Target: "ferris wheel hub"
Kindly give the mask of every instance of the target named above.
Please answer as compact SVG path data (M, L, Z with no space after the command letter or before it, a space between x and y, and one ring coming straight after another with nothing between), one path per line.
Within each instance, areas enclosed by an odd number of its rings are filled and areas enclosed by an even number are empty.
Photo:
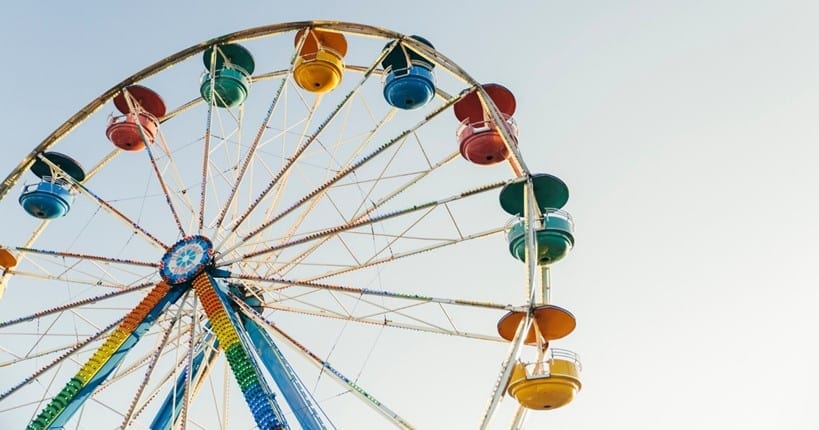
M173 245L169 249L161 259L159 272L161 277L166 282L173 285L178 285L191 280L205 269L213 261L213 245L210 239L199 235L184 238Z

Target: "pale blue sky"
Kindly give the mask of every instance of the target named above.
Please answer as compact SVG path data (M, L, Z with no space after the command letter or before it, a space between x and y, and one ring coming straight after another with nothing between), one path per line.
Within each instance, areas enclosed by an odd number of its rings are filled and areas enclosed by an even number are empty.
M1 119L6 135L0 166L2 176L61 122L114 83L161 58L197 42L246 27L297 20L328 19L365 23L425 37L479 81L503 83L517 95L521 150L531 169L556 174L567 182L573 194L567 207L577 221L576 250L553 269L553 299L576 314L579 329L560 344L582 355L584 388L574 403L558 411L529 414L528 428L592 429L819 428L816 405L819 400L816 336L819 323L816 265L817 220L819 115L819 4L809 1L445 2L322 1L298 3L247 1L228 8L221 2L17 2L4 8L0 29L6 60L0 74L6 100ZM418 409L418 404L396 404L396 411ZM474 428L478 415L464 421L463 428ZM444 381L432 390L449 389Z

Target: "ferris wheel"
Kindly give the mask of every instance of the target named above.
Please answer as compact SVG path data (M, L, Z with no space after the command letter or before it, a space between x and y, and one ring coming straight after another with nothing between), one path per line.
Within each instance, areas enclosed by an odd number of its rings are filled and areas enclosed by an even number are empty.
M485 402L467 409L478 428L489 428L504 398L515 405L504 427L521 428L527 411L555 409L571 402L581 387L578 355L551 345L575 330L575 317L550 301L549 268L574 246L573 218L561 208L568 202L568 187L554 175L530 171L520 153L513 92L498 83L479 83L424 38L359 24L316 21L278 24L239 31L196 44L135 73L94 99L38 144L0 184L0 417L3 428L306 428L346 428L370 418L402 428L426 427L416 420L457 396L478 395ZM434 363L436 372L418 372L423 363Z

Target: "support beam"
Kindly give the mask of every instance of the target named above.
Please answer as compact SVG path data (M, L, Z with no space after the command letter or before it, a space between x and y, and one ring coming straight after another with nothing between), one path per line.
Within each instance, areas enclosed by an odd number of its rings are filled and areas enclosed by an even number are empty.
M274 380L297 419L303 430L323 430L327 428L322 421L317 406L312 400L302 383L281 352L267 333L253 320L243 315L242 321L259 357Z
M84 365L80 370L37 416L28 426L28 430L42 430L56 428L63 428L73 415L94 392L99 385L112 373L167 307L179 299L187 288L181 287L172 287L164 283L158 283L135 308L128 313L122 322Z
M283 340L306 358L315 366L324 371L343 387L347 388L353 394L384 417L389 420L398 428L404 430L413 430L415 427L388 407L358 385L316 354L308 349L253 309L247 304L240 301L236 301L243 313L258 323L264 325L264 327L280 339Z
M275 399L275 396L262 375L255 360L249 352L250 348L242 331L238 329L241 325L231 308L229 299L216 282L208 273L202 273L193 280L192 284L213 328L220 345L225 354L227 361L258 427L265 430L288 429L281 410Z
M169 392L151 424L150 429L155 430L171 430L178 419L182 410L181 405L181 400L184 396L187 379L187 374L190 370L193 376L192 379L194 381L194 390L200 386L203 378L213 362L219 356L218 343L214 338L212 334L208 333L202 339L198 345L192 363L191 369L186 368L179 375L171 391Z

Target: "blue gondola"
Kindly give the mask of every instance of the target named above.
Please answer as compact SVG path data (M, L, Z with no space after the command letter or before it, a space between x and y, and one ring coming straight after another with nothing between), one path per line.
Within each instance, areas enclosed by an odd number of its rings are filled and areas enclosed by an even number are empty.
M381 64L387 74L384 81L383 95L389 104L398 108L408 110L417 109L429 102L435 96L435 83L432 71L435 65L416 52L404 45L399 43L393 47L383 60ZM433 49L433 44L421 37L414 35L411 38Z
M35 161L30 170L42 180L38 183L26 185L18 201L27 213L39 219L53 219L61 217L68 213L74 201L74 195L71 183L66 176L78 182L82 182L85 178L85 174L80 164L68 156L55 152L48 152L41 156L58 168L54 169L49 164L39 158Z

